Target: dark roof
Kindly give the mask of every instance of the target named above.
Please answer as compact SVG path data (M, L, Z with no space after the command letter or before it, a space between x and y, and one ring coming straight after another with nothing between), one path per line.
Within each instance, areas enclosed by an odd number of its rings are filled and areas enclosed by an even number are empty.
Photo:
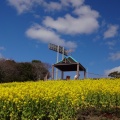
M82 71L86 71L86 69L78 62L73 58L70 56L68 57L66 57L62 60L55 64L54 65L55 67L62 71L77 71L77 64L79 64L79 70Z

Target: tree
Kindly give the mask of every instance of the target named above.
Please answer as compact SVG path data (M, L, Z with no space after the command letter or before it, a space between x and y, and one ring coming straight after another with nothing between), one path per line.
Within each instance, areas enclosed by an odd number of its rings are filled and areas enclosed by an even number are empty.
M43 63L45 68L48 70L47 74L47 78L48 80L51 76L50 72L51 70L51 65L48 63Z
M41 63L41 61L39 60L32 60L32 63Z
M20 81L18 82L23 81L31 81L44 80L44 79L46 75L48 79L50 77L50 73L49 71L50 65L46 63L42 63L42 62L38 60L34 60L31 62L24 62L18 63L13 60L0 60L0 82L7 82Z
M4 74L1 67L0 68L0 83L2 83L3 82Z
M109 75L108 76L116 78L120 78L120 72L116 71L109 73Z
M4 82L12 82L17 80L18 76L17 67L16 66L16 62L13 60L4 60L0 61L0 69L1 81Z
M17 81L29 81L33 80L33 75L32 71L33 73L32 69L33 71L31 63L27 62L23 63L17 63L17 70L19 74L18 78L19 76L19 80Z
M33 71L34 75L32 76L34 76L34 80L44 80L44 78L47 74L47 78L51 77L50 76L49 70L48 69L48 65L44 63L43 64L40 60L38 63L38 60L34 60L34 63L32 60Z

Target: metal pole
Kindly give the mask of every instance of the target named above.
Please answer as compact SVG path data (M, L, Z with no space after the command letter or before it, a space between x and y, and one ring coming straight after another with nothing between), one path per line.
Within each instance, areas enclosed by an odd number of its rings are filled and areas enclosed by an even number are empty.
M79 79L79 63L77 63L77 74L78 78L76 79Z
M57 61L56 61L58 64L59 54L59 46L58 44L57 53ZM56 81L58 78L58 69L56 67Z
M87 77L88 79L88 67L86 72L87 74L86 78Z
M61 77L62 81L64 77L64 72L62 70L61 72Z
M84 71L84 79L86 79L86 71Z
M62 59L63 61L64 57L64 46L63 48Z
M52 65L52 80L54 80L54 65Z

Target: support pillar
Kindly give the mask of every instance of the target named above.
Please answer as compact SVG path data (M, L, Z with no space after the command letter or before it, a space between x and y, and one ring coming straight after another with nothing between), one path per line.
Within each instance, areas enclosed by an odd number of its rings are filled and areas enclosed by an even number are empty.
M64 77L64 72L62 70L61 72L61 77L62 81Z
M84 71L84 79L86 79L86 71Z
M77 74L79 80L79 63L77 63Z
M54 80L54 65L52 65L52 80Z

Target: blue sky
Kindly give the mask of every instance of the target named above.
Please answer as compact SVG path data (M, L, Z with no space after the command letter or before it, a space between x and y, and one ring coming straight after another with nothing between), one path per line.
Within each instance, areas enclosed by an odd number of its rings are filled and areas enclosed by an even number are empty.
M88 72L103 75L105 75L113 71L120 71L120 33L119 35L120 29L120 17L119 13L120 9L120 0L96 0L98 1L92 0L1 0L0 3L0 58L12 59L18 62L22 62L31 61L35 59L52 64L56 63L56 53L48 49L48 44L51 43L58 45L63 46L70 52L69 55L70 55L79 62L86 68ZM88 74L89 77L100 77L96 75ZM61 60L63 56L59 55L59 60Z

